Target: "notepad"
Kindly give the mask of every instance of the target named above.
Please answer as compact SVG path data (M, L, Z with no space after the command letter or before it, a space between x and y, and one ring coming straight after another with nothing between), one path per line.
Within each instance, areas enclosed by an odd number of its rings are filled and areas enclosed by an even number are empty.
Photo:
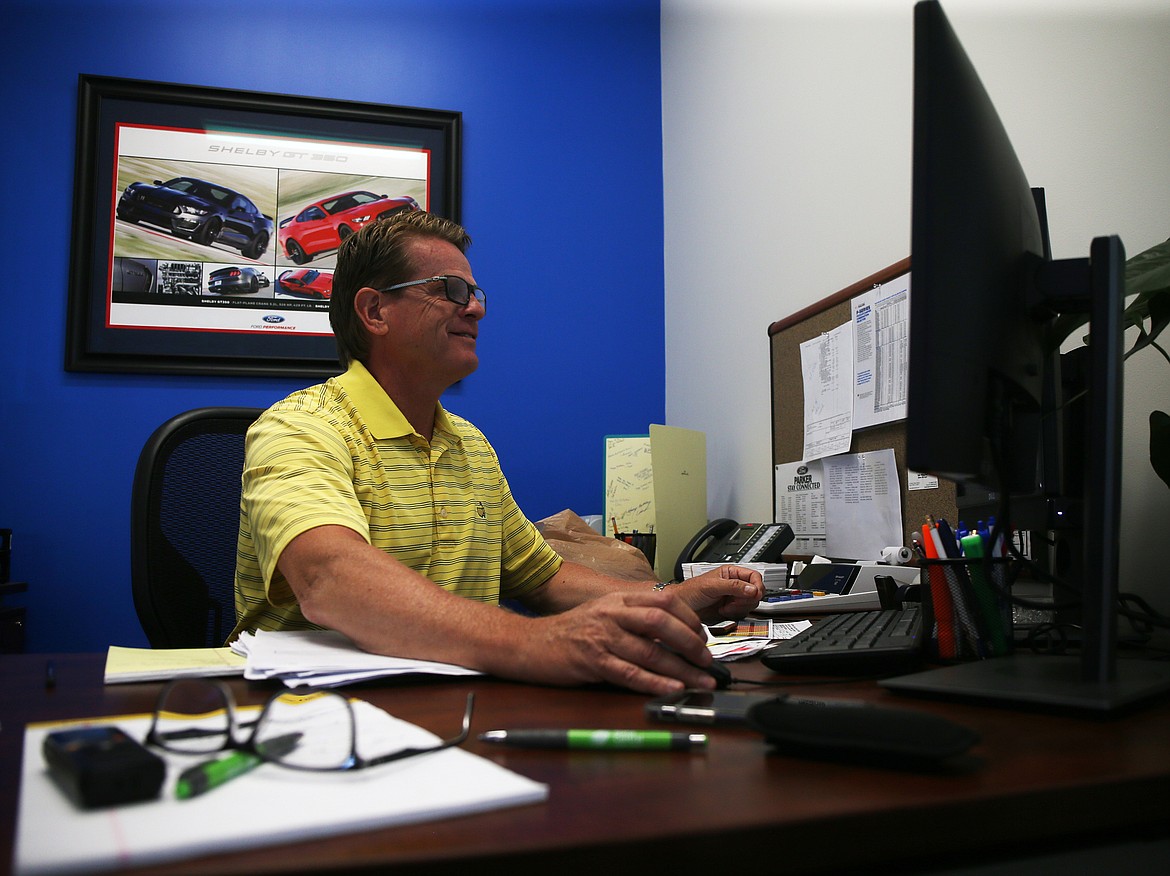
M20 876L81 871L89 872L162 863L202 855L419 822L547 800L549 788L462 749L454 748L368 769L333 773L306 773L265 764L207 794L179 801L174 794L179 771L199 759L166 753L167 777L159 800L83 812L51 781L42 753L44 735L64 725L60 723L28 725L25 734L14 870ZM436 744L437 736L363 701L354 701L358 743L364 753L373 754ZM140 741L149 727L148 715L92 719L89 724L115 724Z
M106 684L161 680L183 677L202 677L243 675L247 660L227 647L186 649L151 649L110 646L107 653L104 678Z

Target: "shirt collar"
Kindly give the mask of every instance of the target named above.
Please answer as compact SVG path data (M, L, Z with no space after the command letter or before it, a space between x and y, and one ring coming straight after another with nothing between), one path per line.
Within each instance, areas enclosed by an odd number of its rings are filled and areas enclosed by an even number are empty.
M353 359L345 373L334 378L344 390L373 436L378 439L401 438L415 433L413 428L392 399L370 373L362 362ZM456 443L461 442L461 436L441 404L437 404L434 430L436 436L445 433Z

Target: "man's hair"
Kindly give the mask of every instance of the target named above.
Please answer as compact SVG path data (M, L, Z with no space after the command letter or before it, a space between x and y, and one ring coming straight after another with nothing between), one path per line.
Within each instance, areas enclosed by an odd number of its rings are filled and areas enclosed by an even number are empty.
M472 241L463 228L455 222L425 211L411 211L395 214L383 220L373 222L346 238L338 252L330 304L330 321L335 337L342 367L346 368L354 360L365 362L369 354L369 336L354 310L354 301L358 290L364 287L381 288L421 278L410 260L410 240L433 238L447 241L465 253Z

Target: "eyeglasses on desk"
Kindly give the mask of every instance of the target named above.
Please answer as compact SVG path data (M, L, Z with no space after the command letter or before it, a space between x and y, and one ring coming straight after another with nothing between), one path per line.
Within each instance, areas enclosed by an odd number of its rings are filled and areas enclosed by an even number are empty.
M242 721L231 690L221 682L205 679L177 679L167 683L158 697L146 742L171 753L205 755L227 750L245 751L284 768L319 772L363 769L456 747L468 739L475 693L468 694L460 732L431 746L406 748L369 758L359 755L357 744L357 723L350 698L334 690L282 691L271 696L254 720ZM295 735L295 745L289 746L289 737Z

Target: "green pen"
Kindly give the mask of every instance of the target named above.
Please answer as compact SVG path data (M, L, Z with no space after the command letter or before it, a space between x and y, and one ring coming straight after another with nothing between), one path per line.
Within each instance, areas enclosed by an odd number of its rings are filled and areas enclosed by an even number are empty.
M575 749L620 751L687 750L706 746L708 740L706 734L662 731L578 729L558 730L533 729L529 730L492 730L478 736L481 741L520 747L552 749Z
M991 585L984 574L983 566L984 550L982 537L975 532L961 539L964 555L970 562L970 576L975 597L990 632L991 644L991 656L1003 656L1010 651L1003 620L998 611L996 604L996 597Z
M179 775L176 786L176 798L186 799L203 794L241 775L245 774L265 761L251 752L235 751L223 757L203 762L186 769ZM271 758L282 757L295 749L302 735L296 732L271 739L262 745Z

